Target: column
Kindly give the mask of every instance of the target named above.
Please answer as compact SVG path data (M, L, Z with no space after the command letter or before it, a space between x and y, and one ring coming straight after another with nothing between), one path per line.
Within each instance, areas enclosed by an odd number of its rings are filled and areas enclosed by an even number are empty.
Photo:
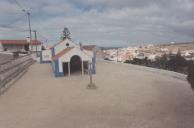
M82 62L82 66L81 64L82 68L82 75L84 75L84 69L83 60Z
M68 75L70 76L71 73L70 68L70 62L68 62Z
M89 60L87 66L88 64L88 75L90 72L90 63Z

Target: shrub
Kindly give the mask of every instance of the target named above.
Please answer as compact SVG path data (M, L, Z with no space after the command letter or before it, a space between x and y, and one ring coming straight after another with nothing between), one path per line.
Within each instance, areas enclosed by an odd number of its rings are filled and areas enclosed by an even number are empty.
M190 84L191 84L191 88L194 89L194 64L190 64L188 70L188 74L187 79Z

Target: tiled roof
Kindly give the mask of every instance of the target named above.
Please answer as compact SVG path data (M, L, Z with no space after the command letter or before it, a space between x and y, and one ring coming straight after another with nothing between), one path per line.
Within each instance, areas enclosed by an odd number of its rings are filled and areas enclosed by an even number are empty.
M17 45L23 45L28 44L30 43L26 41L28 40L0 40L0 43L3 44L8 44L12 45L10 44ZM31 43L30 44L35 45L39 45L42 43L40 41L36 40L31 40Z
M93 51L95 49L96 45L83 45L82 48L86 50Z
M70 51L70 50L74 48L75 47L70 47L66 48L57 54L53 57L51 58L54 60L56 60L63 55Z

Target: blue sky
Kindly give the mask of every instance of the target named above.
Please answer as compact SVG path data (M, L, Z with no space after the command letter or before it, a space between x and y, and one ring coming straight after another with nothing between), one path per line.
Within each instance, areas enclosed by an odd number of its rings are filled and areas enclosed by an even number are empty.
M177 42L194 41L194 1L192 0L116 0L18 0L19 6L17 5L15 0L0 0L0 39L25 39L29 33L21 31L28 29L26 15L20 10L23 8L31 12L31 19L32 29L36 29L38 32L38 38L43 41L48 40L47 44L53 44L59 41L61 33L64 27L68 27L71 33L72 39L77 42L81 42L87 44L95 44L103 46L124 46L138 44L149 44L165 42Z

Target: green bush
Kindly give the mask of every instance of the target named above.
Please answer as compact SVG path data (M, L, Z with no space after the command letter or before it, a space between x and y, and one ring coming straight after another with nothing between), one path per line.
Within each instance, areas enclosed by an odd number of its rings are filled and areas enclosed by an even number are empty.
M194 64L190 64L188 70L188 74L187 79L190 84L191 84L191 88L194 89Z

